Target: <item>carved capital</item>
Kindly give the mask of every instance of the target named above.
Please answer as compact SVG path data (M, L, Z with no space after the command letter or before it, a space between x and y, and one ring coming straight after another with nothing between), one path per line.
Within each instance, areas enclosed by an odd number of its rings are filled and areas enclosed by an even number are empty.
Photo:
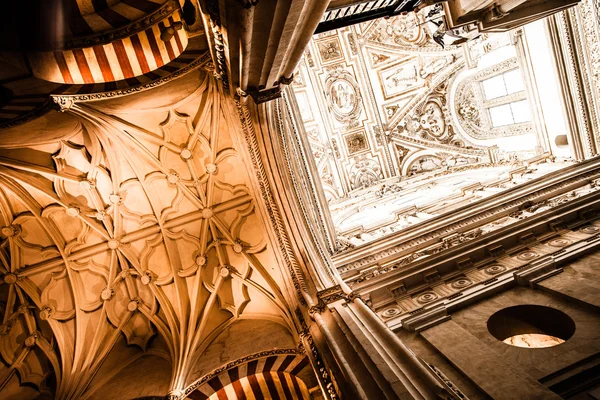
M351 292L347 294L343 292L340 285L338 285L322 290L317 293L318 301L317 305L313 306L309 308L309 313L311 314L323 312L326 309L327 305L337 301L343 300L346 303L352 302L355 298L360 298L360 295L354 292Z
M283 76L280 77L278 82L285 85L288 85L292 83L294 79L294 74L293 74L288 78L287 78Z
M248 9L257 5L259 1L260 0L237 0L244 8Z
M281 88L280 86L276 86L272 88L265 90L259 90L255 88L249 88L246 93L251 96L257 104L258 104L278 98L282 96Z
M180 400L185 398L185 396L184 391L175 389L169 392L165 397L166 400Z

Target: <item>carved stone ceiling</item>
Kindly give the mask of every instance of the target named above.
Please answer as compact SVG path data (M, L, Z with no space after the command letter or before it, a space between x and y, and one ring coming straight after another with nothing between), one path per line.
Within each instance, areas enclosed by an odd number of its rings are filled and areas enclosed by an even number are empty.
M20 127L21 137L8 130L1 134L10 139L0 151L0 299L4 313L0 330L0 354L6 365L0 369L0 390L18 376L56 398L84 399L104 384L98 377L113 376L138 357L151 354L166 359L171 365L171 388L183 388L197 377L189 375L200 362L209 343L238 320L249 319L272 321L289 333L293 328L283 291L287 290L256 210L245 167L238 151L238 127L230 118L235 112L219 91L215 79L206 71L194 71L186 81L132 96L73 106L66 114L52 113L45 120L55 123L55 141L42 136L44 123L36 121Z
M434 42L433 35L437 28L426 16L431 9L425 9L420 12L367 22L314 36L296 73L293 87L306 135L309 141L338 236L338 251L368 242L474 201L523 181L561 167L562 162L541 167L533 165L545 162L545 157L536 160L526 174L510 172L524 166L523 161L543 154L533 120L518 121L502 126L493 125L489 109L500 105L508 108L511 103L520 101L530 107L529 96L523 84L511 94L489 100L485 97L481 82L492 77L500 79L507 70L525 82L526 74L520 72L521 61L510 33L482 35L463 45L452 45L452 39L444 36L445 48Z

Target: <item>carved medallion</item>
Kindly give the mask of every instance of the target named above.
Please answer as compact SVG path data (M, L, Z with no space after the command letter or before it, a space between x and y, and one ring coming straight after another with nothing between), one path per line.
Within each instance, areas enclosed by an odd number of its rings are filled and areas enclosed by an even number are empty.
M564 238L557 238L548 242L547 244L553 247L564 247L569 245L573 242L572 241Z
M439 297L436 293L430 291L424 293L420 295L416 298L417 302L424 304L431 302L435 300Z
M331 72L326 81L326 93L328 104L334 116L338 121L347 123L356 118L360 115L361 107L361 98L357 82L351 74L346 71L340 70Z
M365 135L364 131L360 131L362 132L357 132L349 134L344 137L345 139L349 155L352 155L361 151L370 149L367 138Z
M580 232L588 234L595 234L600 231L600 228L593 226L586 226L582 228L581 227Z
M539 255L537 252L529 250L530 251L525 251L518 254L517 257L519 260L528 261L538 257Z
M487 267L484 270L485 273L489 275L496 275L507 270L507 267L506 267L502 265L495 264Z
M401 312L399 308L397 307L390 307L382 312L381 315L384 318L391 318L397 315Z
M461 289L472 285L474 283L468 278L464 277L460 277L452 282L450 286L455 289Z

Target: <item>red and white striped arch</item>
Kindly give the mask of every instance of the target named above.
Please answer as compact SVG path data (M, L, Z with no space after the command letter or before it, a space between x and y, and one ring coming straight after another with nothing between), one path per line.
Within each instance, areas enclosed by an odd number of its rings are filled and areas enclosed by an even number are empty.
M181 20L180 12L178 10L145 30L107 44L78 49L42 52L31 55L30 60L34 76L52 82L68 84L91 84L124 80L145 74L161 67L178 57L186 48L188 41L185 29L176 30L174 35L169 41L165 42L160 39L161 30Z
M289 399L300 400L311 399L307 386L298 376L306 368L310 368L308 359L305 355L295 354L281 354L255 359L241 365L233 367L205 381L187 395L187 399L199 400L268 399Z

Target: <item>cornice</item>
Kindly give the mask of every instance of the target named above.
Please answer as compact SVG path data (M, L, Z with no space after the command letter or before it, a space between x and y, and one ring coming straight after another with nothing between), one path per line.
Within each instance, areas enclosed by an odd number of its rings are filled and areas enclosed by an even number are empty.
M421 286L434 284L440 280L442 275L446 276L453 273L459 277L466 270L490 264L497 258L523 250L530 244L548 237L556 236L558 231L564 230L566 226L575 226L583 224L590 218L586 213L598 213L600 209L600 192L595 192L570 202L559 202L549 209L527 219L523 219L487 234L474 235L468 240L460 239L467 237L469 233L454 235L454 243L441 242L431 251L417 251L418 258L412 253L393 259L379 267L357 276L355 283L347 279L347 283L357 292L365 296L386 286L398 297L415 290ZM499 271L491 271L494 275ZM480 231L477 227L473 232Z
M422 307L411 311L400 311L397 305L388 306L381 314L391 328L396 330L401 327L407 330L419 332L450 319L452 312L465 307L472 303L495 294L499 291L517 285L535 288L541 281L563 272L562 266L570 261L581 257L600 248L600 234L593 234L589 237L565 246L551 253L542 256L522 265L501 269L501 265L497 265L499 273L494 272L489 279L475 283L465 284L464 288L449 295L437 297ZM391 312L396 308L398 312Z
M163 4L157 9L151 13L144 16L143 18L116 29L101 33L87 36L74 38L66 42L61 50L89 47L97 45L109 43L132 35L138 32L142 31L158 22L179 9L178 3L173 0L169 0Z
M449 213L442 215L423 224L407 228L394 234L374 241L366 245L359 246L344 253L334 256L333 260L340 273L346 273L389 260L402 251L412 249L424 243L431 243L459 230L464 231L465 227L484 223L500 216L509 214L527 202L534 202L558 195L573 188L585 185L591 181L600 178L600 158L598 157L564 168L542 177L520 185Z

